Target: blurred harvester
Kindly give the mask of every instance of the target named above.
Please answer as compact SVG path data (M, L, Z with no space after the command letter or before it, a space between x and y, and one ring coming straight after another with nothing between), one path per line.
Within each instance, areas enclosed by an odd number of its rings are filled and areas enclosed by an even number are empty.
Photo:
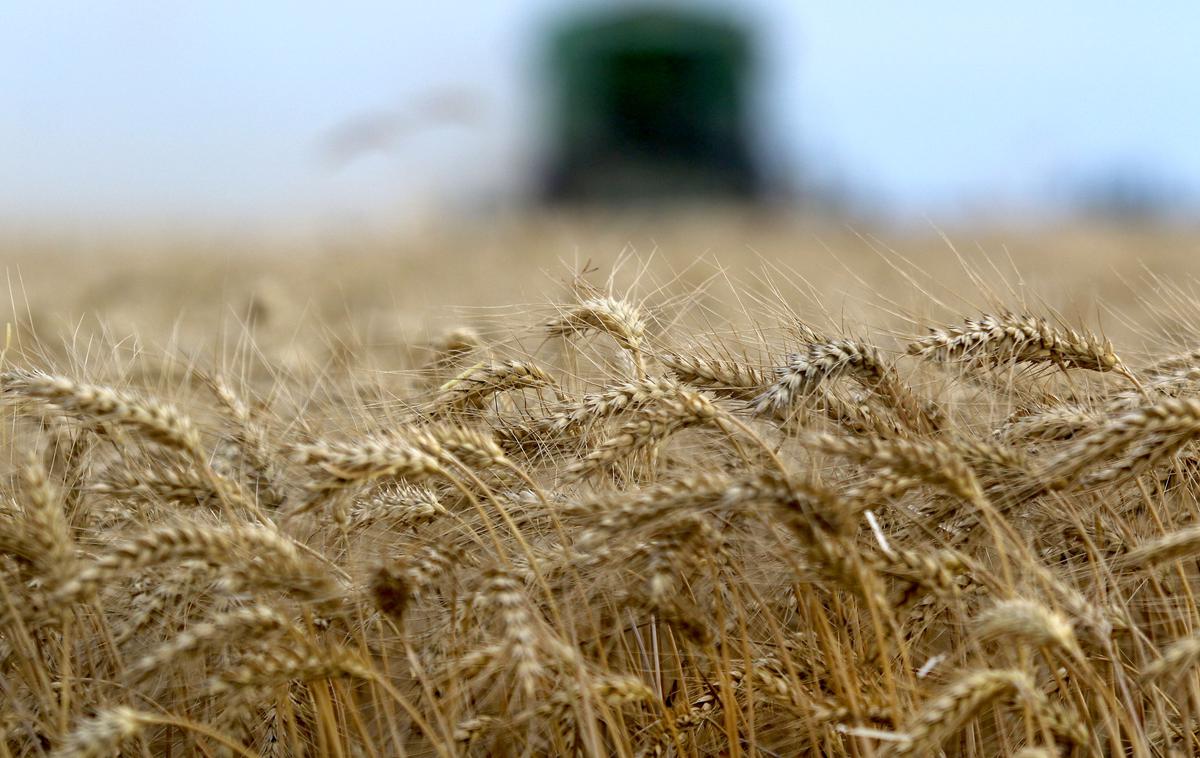
M552 41L550 60L553 126L550 159L541 183L546 201L620 204L707 199L753 199L762 189L747 132L747 111L753 52L750 37L739 25L721 18L673 10L634 10L576 19L559 29Z

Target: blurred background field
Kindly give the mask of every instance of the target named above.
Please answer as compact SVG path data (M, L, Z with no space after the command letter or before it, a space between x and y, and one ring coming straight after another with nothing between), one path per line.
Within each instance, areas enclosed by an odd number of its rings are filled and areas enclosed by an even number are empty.
M383 366L423 360L410 355L456 327L507 330L516 322L545 317L565 295L576 272L601 285L611 276L618 292L632 288L648 308L668 318L685 310L715 332L745 326L785 307L833 331L897 330L912 334L921 324L1023 304L1042 313L1052 309L1069 324L1086 324L1115 340L1131 355L1169 334L1184 350L1200 332L1185 293L1192 292L1200 235L1185 227L1139 227L1094 223L1025 230L971 228L899 233L755 210L728 208L697 212L574 215L538 214L484 222L431 225L426 229L303 240L210 235L118 234L85 244L51 237L5 241L9 293L1 316L64 354L78 355L95 342L199 357L251 335L264 352L320 363L339 351L368 347Z
M169 6L141 3L54 3L8 7L0 33L0 251L11 292L4 319L75 339L97 332L200 343L218 322L301 332L301 323L385 344L403 342L481 314L470 308L544 303L564 279L588 263L605 274L623 258L622 274L687 291L719 275L751 289L815 293L832 312L886 322L886 296L925 302L896 266L914 270L921 286L963 295L977 308L963 265L1005 268L1069 318L1095 322L1105 307L1136 318L1147 269L1185 288L1198 245L1200 97L1191 82L1200 60L1189 34L1200 16L1191 4L1173 1L1136 15L1122 8L1020 2L985 8L932 1L919 10L885 3L796 5L775 0L605 3L513 0L470 7L374 3ZM1107 333L1137 335L1131 324L1111 316L1100 319Z

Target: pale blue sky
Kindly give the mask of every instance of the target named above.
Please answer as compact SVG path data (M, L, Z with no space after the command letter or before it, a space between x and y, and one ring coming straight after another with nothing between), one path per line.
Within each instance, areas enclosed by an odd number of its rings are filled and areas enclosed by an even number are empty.
M385 218L408 210L468 206L517 190L528 177L527 157L537 151L537 44L545 24L592 3L529 0L438 4L409 2L26 2L0 0L0 221L188 219L267 223L296 219ZM780 167L805 166L862 188L894 212L943 219L983 208L1039 209L1059 182L1120 166L1134 166L1200 192L1200 5L1180 0L1143 4L1014 0L1005 3L919 2L795 3L773 0L732 3L676 0L673 5L733 8L759 31L763 61L761 129ZM334 127L365 114L405 115L437 94L473 103L467 117L412 130L383 149L336 167L321 159L321 141Z

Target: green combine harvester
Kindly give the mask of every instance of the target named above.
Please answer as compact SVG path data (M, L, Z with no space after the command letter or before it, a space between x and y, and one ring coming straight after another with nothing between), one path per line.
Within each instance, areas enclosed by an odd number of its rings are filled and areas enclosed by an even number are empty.
M561 28L553 38L550 58L553 127L550 160L542 181L543 198L549 202L616 204L715 199L752 199L761 189L747 134L747 94L751 70L751 40L740 26L724 19L676 11L633 11L575 20Z

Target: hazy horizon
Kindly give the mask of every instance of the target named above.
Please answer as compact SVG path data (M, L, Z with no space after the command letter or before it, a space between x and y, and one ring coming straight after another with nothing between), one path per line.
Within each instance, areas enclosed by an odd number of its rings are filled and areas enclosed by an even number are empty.
M450 210L510 203L528 181L529 160L538 150L538 65L546 26L594 3L512 0L463 8L362 2L323 6L311 3L163 5L148 2L13 4L0 13L0 168L9 179L0 193L0 222L177 220L251 225L289 218L344 220L387 218L417 209ZM1088 177L1126 171L1147 177L1192 202L1200 184L1200 143L1193 139L1200 99L1191 80L1200 65L1193 36L1200 9L1179 1L1134 14L1113 5L1021 2L985 7L938 2L924 4L921 12L883 2L794 6L778 0L755 0L736 12L759 37L762 64L760 130L774 164L797 180L812 176L850 188L857 198L892 215L948 221L978 212L1026 215L1052 207L1057 193ZM339 127L388 123L401 135L336 165L322 158L322 146ZM666 5L733 10L729 2L676 2Z

